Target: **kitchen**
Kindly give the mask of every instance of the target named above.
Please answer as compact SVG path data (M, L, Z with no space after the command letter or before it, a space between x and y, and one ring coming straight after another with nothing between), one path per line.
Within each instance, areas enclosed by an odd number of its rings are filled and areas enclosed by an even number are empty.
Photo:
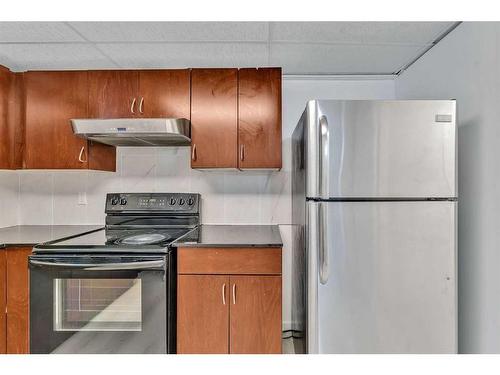
M1 353L214 353L470 353L495 352L495 346L480 346L481 330L473 335L475 315L466 315L473 285L456 286L478 263L460 263L472 255L461 251L461 238L468 245L480 229L458 214L458 227L471 229L457 232L457 211L473 214L471 189L460 176L474 176L474 148L454 132L476 109L464 86L425 77L430 64L448 73L444 62L460 53L457 45L462 39L472 51L481 35L497 35L497 23L442 22L326 22L305 24L298 22L149 22L0 22L0 64L2 136L0 195L1 290L6 312L2 317ZM342 224L313 245L309 230L325 220ZM316 156L329 177L321 172L299 175ZM330 134L324 145L299 134ZM344 249L360 251L358 258L338 258ZM373 162L377 175L359 167ZM363 248L371 249L380 256L361 255ZM455 74L464 75L468 68L465 61ZM313 48L322 43L327 47L319 52Z

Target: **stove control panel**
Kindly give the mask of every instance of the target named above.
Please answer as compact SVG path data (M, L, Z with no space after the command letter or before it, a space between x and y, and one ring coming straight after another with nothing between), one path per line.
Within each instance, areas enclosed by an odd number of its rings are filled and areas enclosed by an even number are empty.
M117 213L131 211L161 212L194 213L199 213L200 199L200 195L192 193L108 193L106 200L106 213Z

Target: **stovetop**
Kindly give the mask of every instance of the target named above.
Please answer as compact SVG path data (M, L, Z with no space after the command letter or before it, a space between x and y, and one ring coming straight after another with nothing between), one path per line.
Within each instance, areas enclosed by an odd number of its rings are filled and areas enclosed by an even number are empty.
M198 194L167 193L113 193L107 195L106 204L106 226L92 232L60 240L53 241L38 245L34 247L34 253L165 253L169 251L169 245L177 239L184 238L188 241L197 241L198 231L194 230L199 226L199 218L200 198Z
M197 241L198 233L196 228L153 229L144 229L133 231L127 230L120 233L115 233L111 234L107 233L105 228L86 234L77 236L64 240L58 240L38 245L34 247L34 254L45 253L147 253L165 253L169 251L169 247L172 242L181 238L187 241Z

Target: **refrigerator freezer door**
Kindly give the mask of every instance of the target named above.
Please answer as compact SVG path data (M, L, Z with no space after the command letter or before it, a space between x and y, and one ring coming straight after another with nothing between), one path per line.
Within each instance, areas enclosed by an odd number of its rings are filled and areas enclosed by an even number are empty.
M309 101L305 114L302 118L304 128L306 181L306 196L312 198L407 198L456 197L456 103L452 100L376 101L320 101Z
M456 232L456 202L438 201L434 202L307 202L307 235L307 348L309 353L457 353Z

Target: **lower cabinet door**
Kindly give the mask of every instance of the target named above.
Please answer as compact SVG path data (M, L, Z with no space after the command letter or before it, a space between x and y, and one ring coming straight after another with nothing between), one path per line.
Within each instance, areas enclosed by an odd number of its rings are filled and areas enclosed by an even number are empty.
M32 248L6 248L7 277L7 354L24 354L29 353L29 287L28 256L32 253Z
M200 354L204 353L223 354L229 353L229 276L209 275L178 275L177 334L177 352L183 354Z
M6 256L5 253L7 252L0 248L0 354L6 354L6 316L5 312L6 308Z
M281 288L281 276L230 276L230 283L231 287L230 294L230 353L239 354L281 354L282 311Z

